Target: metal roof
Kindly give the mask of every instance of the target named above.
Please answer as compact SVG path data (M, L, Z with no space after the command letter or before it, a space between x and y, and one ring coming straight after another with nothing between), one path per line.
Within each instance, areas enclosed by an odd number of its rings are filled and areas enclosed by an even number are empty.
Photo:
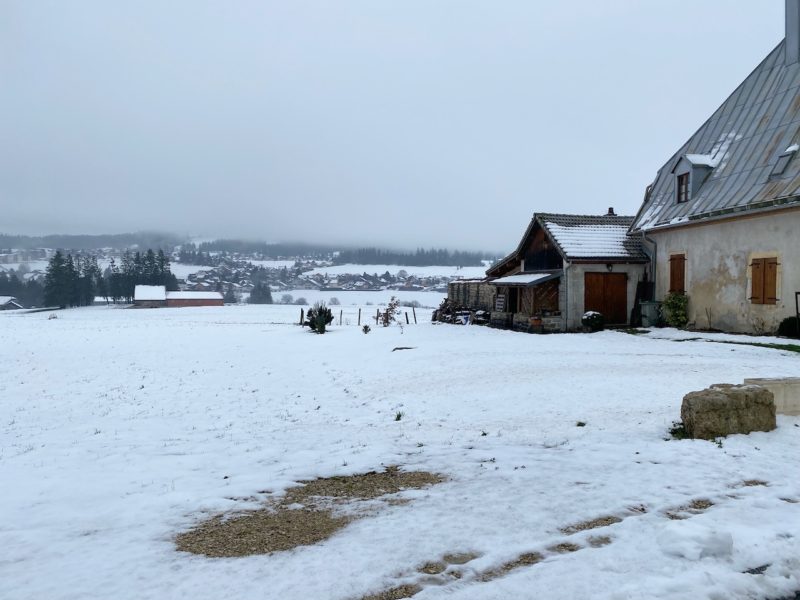
M531 287L562 276L562 270L557 270L559 271L521 274L502 277L488 282L492 285L499 286L524 287Z
M679 150L662 166L648 192L631 228L634 231L681 225L755 211L772 210L800 204L800 158L792 159L782 173L771 175L779 156L800 140L800 63L786 64L783 40ZM684 156L693 164L701 164L710 168L705 180L686 202L678 203L676 195L676 177L672 171Z

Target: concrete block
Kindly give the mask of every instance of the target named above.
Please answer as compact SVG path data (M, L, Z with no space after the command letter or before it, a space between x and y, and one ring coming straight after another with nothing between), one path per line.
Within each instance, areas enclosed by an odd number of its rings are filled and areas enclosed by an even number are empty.
M765 388L769 390L773 393L776 412L783 415L800 416L800 378L796 377L789 377L787 378L753 378L744 380L744 385L757 385Z
M717 384L708 389L687 394L683 399L681 410L681 416L685 429L691 438L712 439L733 434L747 434L753 431L770 431L776 428L775 406L772 392L765 388L755 385Z

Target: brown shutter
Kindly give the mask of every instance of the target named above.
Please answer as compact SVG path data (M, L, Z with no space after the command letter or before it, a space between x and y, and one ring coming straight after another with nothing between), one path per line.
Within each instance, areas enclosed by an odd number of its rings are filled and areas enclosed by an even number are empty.
M679 255L671 255L669 260L670 262L670 281L669 292L673 293L685 293L685 265L686 259L685 255L681 254Z
M753 304L764 304L765 302L764 286L765 280L765 259L753 259L751 263L752 282L751 289L752 287L750 300Z
M765 263L764 274L764 303L769 304L777 304L777 269L778 263L777 258L766 258L768 259L763 259Z

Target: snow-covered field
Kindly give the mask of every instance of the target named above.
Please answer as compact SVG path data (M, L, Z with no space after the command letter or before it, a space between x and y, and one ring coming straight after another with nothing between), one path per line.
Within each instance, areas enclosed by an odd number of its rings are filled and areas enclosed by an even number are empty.
M423 589L414 599L480 600L518 598L556 599L771 598L800 588L800 503L800 464L800 418L778 416L778 430L712 441L664 441L684 394L716 382L740 382L746 377L799 375L800 355L749 346L676 341L610 332L537 336L466 326L430 325L376 328L366 336L353 323L317 337L292 324L297 307L273 306L132 310L101 307L37 314L0 313L0 599L354 599L407 582L419 582ZM298 480L369 471L393 464L445 474L448 481L427 489L400 493L408 499L352 523L325 542L271 555L214 560L174 550L174 537L211 513L256 508L264 490L280 492ZM479 555L463 567L463 578L438 586L416 571L422 564L459 551ZM483 583L477 575L532 551L544 554L544 561ZM599 529L569 534L559 531L570 524L611 515L622 521ZM683 520L671 520L666 513L702 497L715 504ZM569 554L547 549L567 541L581 548ZM607 546L590 547L591 536L609 536ZM763 480L768 485L742 486L744 480ZM769 564L761 575L742 572ZM425 322L430 312L416 311Z
M387 304L393 295L402 302L419 302L420 306L431 308L437 308L448 294L436 292L389 290L363 291L320 290L300 290L272 291L273 300L277 303L281 301L282 295L290 294L295 302L302 297L310 304L320 301L329 303L331 298L336 298L343 307L361 306L366 311L376 312L374 307Z
M388 271L391 275L395 275L403 269L409 275L420 277L438 277L479 278L485 277L486 266L459 267L451 266L413 266L379 265L344 264L325 267L319 267L307 273L307 275L324 274L332 276L344 274L359 274L366 273L372 275L376 274L381 275Z

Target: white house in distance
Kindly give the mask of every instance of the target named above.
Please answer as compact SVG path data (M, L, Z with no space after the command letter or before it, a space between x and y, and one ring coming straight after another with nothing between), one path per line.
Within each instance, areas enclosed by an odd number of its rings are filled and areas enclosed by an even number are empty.
M773 333L782 319L795 315L800 291L800 55L800 0L786 0L786 35L734 92L662 167L645 193L645 198L629 232L641 237L645 251L650 255L657 299L662 299L671 291L688 295L688 317L693 327L755 333Z
M0 296L0 311L7 310L15 310L24 308L19 301L15 297L9 296Z
M223 294L216 292L167 291L165 286L136 285L134 292L134 306L142 308L175 307L210 306L223 306Z

